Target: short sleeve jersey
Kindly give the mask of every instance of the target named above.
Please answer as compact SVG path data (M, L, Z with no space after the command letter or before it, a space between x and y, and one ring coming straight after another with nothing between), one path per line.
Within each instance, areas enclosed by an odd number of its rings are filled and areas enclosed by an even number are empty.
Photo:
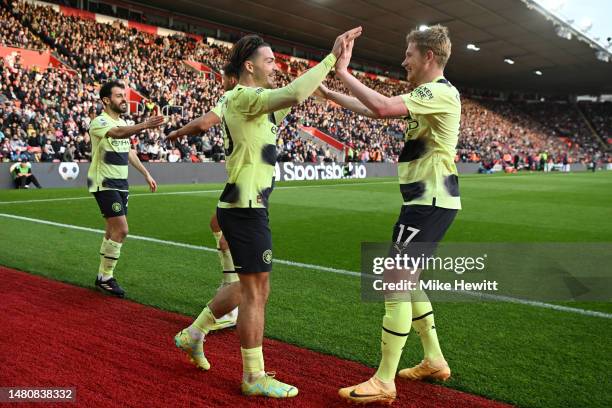
M105 112L93 119L90 125L89 132L92 143L92 161L88 173L88 188L90 192L110 190L128 191L129 187L128 182L128 159L131 146L129 138L123 139L116 139L107 137L107 132L113 128L127 125L123 119L119 118L116 121Z
M408 94L402 96L410 115L405 118L407 122L404 147L398 159L398 170L400 189L405 205L430 205L451 209L461 209L458 180L458 173L454 162L458 140L461 112L461 105L459 93L445 78L439 77L432 82L421 85Z
M276 144L279 127L284 117L289 113L290 109L284 109L268 114L268 102L270 90L237 85L222 103L221 113L226 151L226 167L228 175L227 183L218 203L219 208L268 208L268 200L273 188L275 167L277 156Z
M225 92L219 99L215 105L211 110L214 113L222 120L223 118L224 106L227 99L231 94L233 90L228 90L230 91Z

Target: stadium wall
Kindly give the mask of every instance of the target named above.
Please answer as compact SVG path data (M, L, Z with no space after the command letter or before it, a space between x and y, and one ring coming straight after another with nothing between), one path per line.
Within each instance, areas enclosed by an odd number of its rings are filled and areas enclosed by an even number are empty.
M392 163L348 163L346 169L344 164L328 163L320 164L286 162L276 164L276 180L282 181L340 179L345 177L345 172L352 178L392 177L397 175L397 166ZM143 163L159 184L185 184L208 183L223 183L226 179L225 163ZM32 163L33 173L44 188L61 188L80 187L84 188L87 184L87 173L91 163ZM14 188L9 169L13 163L0 163L0 189L10 189ZM474 163L458 163L457 166L460 174L477 173L479 164ZM145 184L144 178L134 169L130 169L129 184L134 185L141 185ZM582 164L572 164L572 171L586 171L586 166Z

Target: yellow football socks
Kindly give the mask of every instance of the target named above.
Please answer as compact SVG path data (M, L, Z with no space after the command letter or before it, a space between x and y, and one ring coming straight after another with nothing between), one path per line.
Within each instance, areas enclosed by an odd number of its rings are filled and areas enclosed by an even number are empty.
M238 275L235 270L232 257L229 249L221 250L220 246L220 242L222 235L222 231L213 231L213 235L215 239L217 251L221 265L223 273L223 284L230 284L239 281Z
M211 310L206 306L189 328L194 328L201 332L202 334L206 335L212 329L215 324L215 318Z
M434 317L432 307L429 301L423 302L412 302L412 326L419 336L421 341L424 352L424 357L430 361L434 361L443 359L443 355L439 343L435 326ZM419 299L427 298L425 294L422 294Z
M260 374L265 374L264 369L264 360L262 346L253 348L245 349L241 347L241 351L243 363L243 377L245 380L245 382L253 382Z
M401 355L408 335L410 330L411 318L411 309L410 302L400 301L385 301L385 315L383 319L381 343L382 358L378 369L375 375L378 379L384 382L392 382L394 380Z
M104 239L100 250L101 260L99 268L99 277L104 281L105 281L113 277L113 273L118 260L120 256L122 244L109 239Z

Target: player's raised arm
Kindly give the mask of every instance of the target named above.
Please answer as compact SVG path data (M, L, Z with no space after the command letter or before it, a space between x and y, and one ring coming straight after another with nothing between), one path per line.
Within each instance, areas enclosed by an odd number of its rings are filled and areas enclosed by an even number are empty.
M236 107L237 110L246 115L253 116L261 115L287 108L301 103L313 93L325 78L325 77L334 66L343 49L343 43L356 39L361 33L361 27L357 27L337 37L331 53L318 64L307 71L301 76L282 88L274 89L273 85L267 84L266 88L261 88L263 81L262 75L266 75L266 82L270 82L275 74L276 64L271 48L260 39L255 37L244 49L242 53L235 53L232 63L240 72L240 83L252 87L260 87L254 92L246 92Z
M221 124L221 119L214 111L210 111L205 114L193 120L186 125L180 128L169 133L165 140L173 141L183 136L188 135L194 135L205 131L216 125Z
M106 132L106 137L118 139L123 139L127 138L144 130L161 126L164 122L164 116L153 116L142 122L136 125L128 126L121 126L112 128Z
M101 117L97 120L92 121L89 131L91 137L121 139L125 139L146 129L155 128L161 126L164 122L164 116L153 116L141 123L129 126L117 126L114 120L118 118L120 114L126 113L128 109L128 105L126 97L125 87L122 83L116 82L111 86L103 86L100 90L100 97L105 107L104 111L113 121Z
M343 45L343 50L341 55L336 64L336 74L355 97L368 109L373 113L374 117L380 118L393 117L402 117L408 115L408 110L401 96L388 97L379 93L363 84L348 71L348 66L352 55L353 41L346 41ZM344 103L348 101L343 99Z
M362 27L357 27L348 31L337 37L330 54L318 64L296 79L286 86L282 88L271 91L268 102L269 112L292 106L301 103L313 93L325 78L336 62L346 47L346 43L350 42L361 35Z
M227 63L223 68L222 83L225 94L221 96L215 106L210 111L196 119L193 120L186 125L178 129L171 132L166 138L166 140L173 141L176 139L186 135L195 135L199 133L204 132L214 126L222 123L223 115L223 106L231 90L235 87L238 82L238 72L232 68L231 64Z
M334 102L339 105L356 113L362 115L372 118L377 118L379 117L366 106L356 98L345 94L328 89L324 85L320 85L316 92L315 90L315 95L320 97Z

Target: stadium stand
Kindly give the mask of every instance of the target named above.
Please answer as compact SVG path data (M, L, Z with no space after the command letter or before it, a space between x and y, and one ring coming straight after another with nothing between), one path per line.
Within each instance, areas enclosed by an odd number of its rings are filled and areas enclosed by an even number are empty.
M32 34L29 29L25 27L20 23L21 15L21 9L19 4L14 4L11 11L7 8L8 2L3 0L2 8L0 8L0 46L12 46L29 49L41 49L46 48L40 38Z
M48 48L74 72L61 68L25 67L18 56L0 59L2 86L0 90L0 160L15 161L24 157L33 161L58 161L89 160L91 146L87 132L89 122L101 108L96 97L98 86L110 78L122 78L138 98L132 104L127 123L141 121L149 115L160 112L171 118L163 131L146 131L131 140L143 161L186 161L197 162L223 159L221 130L218 126L200 135L184 138L173 145L164 143L162 135L209 111L222 92L218 74L231 48L220 42L205 42L194 36L154 34L149 26L133 24L127 26L109 17L102 23L87 13L69 12L24 2L2 0L0 10L2 14L0 46L43 49ZM463 115L457 161L484 163L488 168L497 165L504 169L541 169L540 160L557 164L572 162L611 161L606 144L612 122L611 104L501 100L481 91L463 91ZM316 162L324 161L395 162L403 146L402 137L406 122L399 120L374 120L360 116L334 105L311 98L292 111L281 128L278 144L279 161ZM316 128L345 144L345 157L339 157L324 145L302 137L299 130L303 126ZM408 92L408 83L363 73L360 79L387 96ZM313 63L277 53L280 85L308 68ZM326 86L336 90L344 91L339 81L330 76ZM195 62L217 75L208 75L185 61Z
M581 110L584 113L597 134L602 138L602 142L606 143L610 146L612 146L612 102L579 102L578 106Z

